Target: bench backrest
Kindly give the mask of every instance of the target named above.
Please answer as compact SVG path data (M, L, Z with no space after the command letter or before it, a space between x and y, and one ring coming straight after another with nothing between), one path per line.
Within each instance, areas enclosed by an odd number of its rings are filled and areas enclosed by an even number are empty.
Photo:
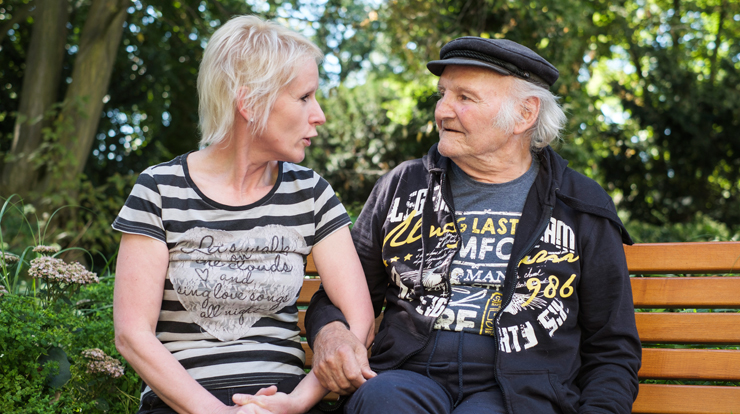
M624 246L631 279L638 332L643 342L643 363L638 375L641 380L639 395L633 407L633 413L691 414L740 413L740 368L740 277L722 276L728 274L740 274L740 242L701 242L697 243L656 243ZM306 278L298 302L300 307L306 306L321 281L317 278ZM306 274L316 277L317 271L309 255ZM312 352L304 341L303 347L306 351L307 367L311 366ZM301 332L305 333L303 325L305 310L299 312ZM685 276L698 274L711 276Z

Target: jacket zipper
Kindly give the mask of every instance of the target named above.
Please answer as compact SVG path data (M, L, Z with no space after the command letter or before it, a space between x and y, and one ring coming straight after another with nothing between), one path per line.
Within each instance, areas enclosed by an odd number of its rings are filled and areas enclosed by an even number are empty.
M453 218L453 225L457 234L459 235L457 225L455 219L455 213L454 209L447 199L445 195L444 186L446 175L444 171L440 173L440 195L442 199L447 206L450 210ZM428 344L431 338L431 330L433 330L434 323L432 325L432 329L427 333L426 338L424 345L420 348L412 352L402 359L399 363L392 367L387 370L395 370L402 366L407 360L421 352ZM447 288L451 289L450 283L448 277L447 284ZM458 240L458 247L454 254L457 254L460 248ZM422 251L422 254L426 253ZM433 203L433 197L432 200Z
M514 272L514 287L507 296L506 300L502 302L502 305L495 319L494 334L496 345L494 349L494 367L496 379L500 378L500 371L498 362L500 343L501 339L499 333L498 328L500 324L500 320L503 310L508 306L512 299L516 289L516 284L518 280L518 263L522 260L525 255L533 249L537 242L543 235L553 213L553 207L550 207L544 219L535 233L535 237L532 238L530 242L522 252L519 257L516 257ZM504 387L499 387L502 393L503 399L508 407L508 399Z

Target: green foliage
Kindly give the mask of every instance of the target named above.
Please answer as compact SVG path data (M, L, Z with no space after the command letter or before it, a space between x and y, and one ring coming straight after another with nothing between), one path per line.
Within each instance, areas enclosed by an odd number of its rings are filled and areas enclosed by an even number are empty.
M657 225L635 220L624 220L626 226L631 236L635 242L673 242L677 241L688 242L711 241L735 241L740 239L740 232L732 232L728 226L711 218L710 216L699 213L694 220L686 223L675 223L664 225Z
M604 32L593 41L594 58L588 62L593 76L590 86L601 98L598 104L604 111L626 119L619 121L606 119L598 129L602 138L597 150L604 182L623 196L620 207L630 212L632 219L660 226L672 223L703 222L703 215L733 227L740 225L740 144L734 133L738 126L740 65L740 45L736 40L740 32L740 2L700 0L677 2L649 1L624 1L609 8L608 12L594 16L594 22Z
M4 412L46 413L100 412L132 413L138 403L138 389L139 379L130 367L126 366L126 372L122 377L113 378L97 373L87 373L85 358L80 355L84 349L100 348L108 354L120 358L115 350L113 342L112 310L110 303L112 297L113 277L102 279L100 285L88 287L75 296L75 305L60 301L48 307L41 306L33 297L9 294L0 297L0 410Z
M425 63L437 57L442 44L458 36L506 37L524 44L550 60L562 72L555 89L569 118L563 141L557 149L575 168L602 183L616 198L619 208L634 222L657 226L654 231L637 231L643 237L678 237L686 233L658 231L673 222L700 230L707 221L727 226L727 237L732 239L740 222L740 163L738 140L734 138L740 107L738 70L739 0L696 0L677 2L654 0L543 2L443 0L397 0L383 3L342 0L269 2L132 0L98 132L83 176L45 192L34 204L42 212L59 205L77 205L53 225L63 237L55 241L64 247L83 245L111 257L119 238L108 226L123 203L138 171L196 148L198 139L196 82L198 65L207 39L219 25L234 15L252 13L276 19L312 37L327 55L322 71L322 102L327 118L304 163L328 178L346 204L362 206L376 178L407 159L421 157L438 138L433 122L435 77L426 71ZM0 121L13 119L21 89L26 53L34 20L28 0L3 0L1 15L5 32L0 34ZM90 2L71 2L63 78L69 77ZM43 158L52 174L65 168L63 149L53 147L55 130L47 130ZM0 122L0 151L7 152L11 144L13 122ZM61 120L50 128L63 128Z
M99 282L96 275L86 270L78 263L63 262L60 257L73 252L82 252L89 260L90 254L80 248L61 250L55 245L44 245L44 241L53 234L48 224L60 210L41 218L35 217L35 209L12 195L0 208L0 331L0 411L32 413L112 412L131 413L138 403L138 377L129 367L119 377L119 360L106 357L96 366L91 367L89 357L84 356L83 351L98 348L107 354L120 358L115 349L112 315L113 278L110 274L107 260L102 272L106 275ZM102 364L112 369L104 372L98 368Z

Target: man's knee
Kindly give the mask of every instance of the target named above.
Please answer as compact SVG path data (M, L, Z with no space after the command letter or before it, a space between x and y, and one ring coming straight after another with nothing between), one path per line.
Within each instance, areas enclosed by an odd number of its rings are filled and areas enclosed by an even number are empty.
M345 414L366 414L400 412L419 414L432 414L450 412L452 404L452 400L445 390L428 377L406 370L395 370L382 373L364 383L345 405Z

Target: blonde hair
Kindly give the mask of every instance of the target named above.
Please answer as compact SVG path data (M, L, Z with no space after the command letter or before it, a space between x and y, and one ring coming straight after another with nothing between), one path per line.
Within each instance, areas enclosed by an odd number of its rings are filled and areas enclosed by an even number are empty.
M212 145L222 142L228 135L234 124L236 108L247 108L251 111L250 128L255 135L263 132L270 112L280 91L294 79L306 59L313 58L319 65L324 55L317 46L303 36L274 22L262 20L254 16L239 16L231 19L213 34L205 50L198 74L197 86L199 98L199 123L201 135L200 146Z

